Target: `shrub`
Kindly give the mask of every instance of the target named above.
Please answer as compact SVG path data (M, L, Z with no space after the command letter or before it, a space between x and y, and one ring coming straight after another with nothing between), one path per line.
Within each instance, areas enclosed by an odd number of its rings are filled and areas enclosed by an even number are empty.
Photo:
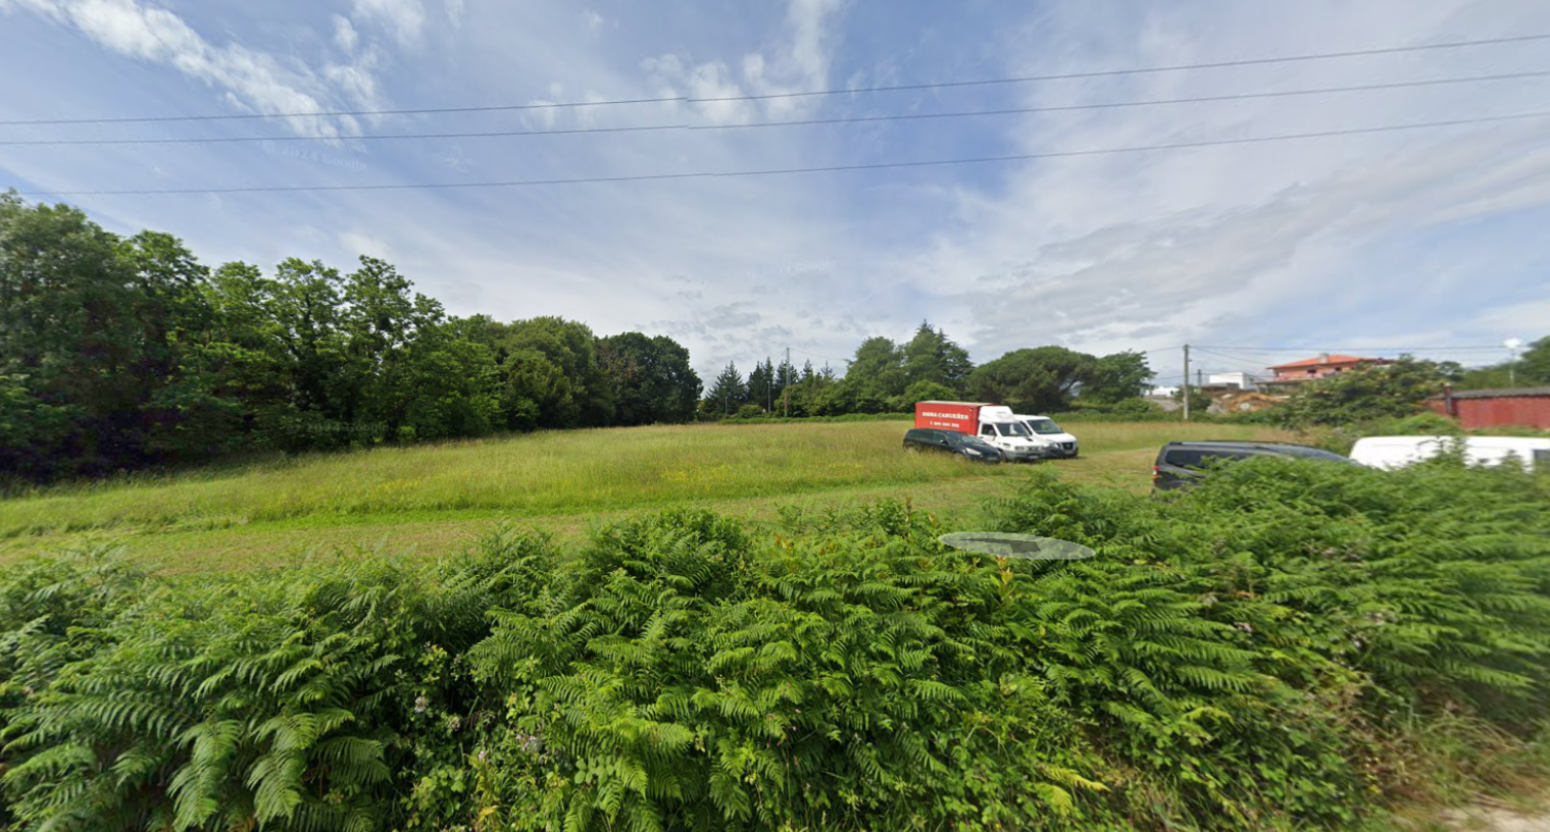
M789 508L768 528L701 511L670 511L604 526L581 551L563 557L544 539L499 530L472 552L414 568L376 557L311 561L283 571L161 579L99 555L42 560L0 577L0 708L5 821L17 829L721 829L1283 829L1346 824L1373 810L1387 789L1409 800L1428 793L1412 772L1433 771L1451 794L1532 775L1547 759L1532 727L1546 720L1550 616L1550 482L1513 470L1468 470L1445 461L1392 473L1268 458L1231 465L1190 491L1158 499L1072 486L1041 470L987 511L988 527L1069 539L1096 550L1088 561L1042 562L969 555L942 547L935 519L898 502L814 513Z
M6 634L26 648L6 680L5 787L18 827L83 830L280 828L316 830L373 828L394 815L395 773L414 767L412 737L425 729L418 716L433 702L467 708L473 689L438 671L449 656L461 656L488 633L485 610L518 602L544 552L540 543L503 536L487 549L484 559L461 559L422 575L374 558L356 562L318 562L299 569L141 586L124 593L113 568L46 562L35 567L60 579L25 596L37 599L110 593L109 620L90 630L69 630L65 645L39 651L40 634L56 619L48 614ZM75 655L62 665L56 659L67 645ZM26 589L10 583L7 595Z

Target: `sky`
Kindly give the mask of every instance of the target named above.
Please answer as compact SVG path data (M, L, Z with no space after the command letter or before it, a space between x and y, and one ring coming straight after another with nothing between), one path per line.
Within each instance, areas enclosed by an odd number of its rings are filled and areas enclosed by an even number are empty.
M1163 384L1180 377L1181 344L1194 344L1197 370L1251 370L1324 352L1412 353L1475 364L1506 360L1505 340L1550 334L1550 39L1293 61L1267 59L1550 34L1550 4L1539 0L1066 0L1055 2L824 0L522 0L269 0L0 0L0 183L35 201L73 203L113 232L166 231L181 237L208 266L239 259L269 269L290 256L350 269L361 254L385 258L452 313L512 320L550 314L584 322L600 335L636 330L684 343L703 379L733 360L745 371L766 355L838 369L870 335L906 341L923 320L941 328L980 364L1015 349L1052 343L1096 354L1144 350ZM119 144L78 142L193 138L243 141ZM1225 62L1234 66L1113 74L1093 73ZM366 111L480 108L473 111L371 115ZM258 118L143 121L170 116L262 116ZM875 167L986 158L999 162ZM173 194L95 194L149 190L205 191ZM1306 132L1342 135L1258 141ZM815 168L820 171L680 177ZM1412 84L1334 93L1321 89Z

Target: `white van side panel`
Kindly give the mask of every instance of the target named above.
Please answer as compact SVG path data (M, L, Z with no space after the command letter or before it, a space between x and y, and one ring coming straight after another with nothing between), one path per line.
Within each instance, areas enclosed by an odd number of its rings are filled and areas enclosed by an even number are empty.
M1541 457L1550 451L1550 438L1472 436L1459 438L1442 436L1395 436L1391 437L1368 437L1356 441L1350 456L1354 460L1370 467L1392 470L1410 465L1442 454L1462 438L1464 445L1464 457L1467 464L1492 466L1501 464L1509 458L1516 458L1528 469L1534 469L1537 451Z

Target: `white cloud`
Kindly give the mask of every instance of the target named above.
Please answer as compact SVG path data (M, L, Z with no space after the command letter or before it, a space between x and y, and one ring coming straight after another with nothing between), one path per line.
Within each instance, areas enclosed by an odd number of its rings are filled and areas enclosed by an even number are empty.
M340 49L348 53L353 53L357 47L359 42L358 35L348 18L334 14L333 19L335 27L334 42Z
M324 111L322 100L332 93L330 87L298 62L231 43L219 46L210 43L173 12L133 0L10 0L13 6L33 11L64 25L73 26L91 40L120 55L153 64L165 65L222 91L227 102L243 109L260 113L303 113ZM290 117L285 120L291 131L304 136L338 136L353 133L347 121L310 117ZM359 70L335 74L336 78L346 78L352 95L370 86Z
M354 231L349 231L338 234L338 243L341 248L354 257L367 256L392 262L396 253L390 245L374 234Z
M795 74L800 80L821 83L825 81L828 73L829 59L826 42L828 38L827 23L837 12L841 6L841 0L791 0L788 12L788 24L791 30L789 60L796 70Z
M581 18L584 25L589 31L596 32L608 21L604 16L592 9L584 9L581 13Z
M454 29L461 27L464 15L465 7L465 0L444 0L444 9L450 23Z
M1517 337L1526 344L1542 337L1550 337L1550 287L1540 292L1541 297L1532 300L1487 309L1469 322L1475 329L1504 341L1508 338Z
M928 246L899 254L894 270L906 284L932 294L964 324L980 361L1018 347L1057 341L1100 352L1215 337L1235 344L1305 339L1344 329L1368 344L1406 319L1485 301L1437 272L1470 247L1418 242L1447 230L1550 205L1550 157L1542 142L1547 123L1490 124L1478 129L1423 131L1024 163L1002 168L989 186L961 188L944 202L954 219L939 228ZM1460 21L1512 21L1484 10L1512 4L1440 0L1412 10L1412 5L1381 1L1358 10L1327 2L1276 10L1217 4L1194 11L1154 5L1133 32L1109 25L1113 15L1085 4L1040 18L1040 32L1020 54L1060 58L1012 59L1005 74L1020 75L1123 66L1170 65L1243 56L1359 49L1373 42L1358 20L1376 15L1390 22L1383 43L1424 43L1495 35L1489 25L1459 30ZM995 133L1011 153L1116 147L1394 124L1529 110L1545 83L1396 92L1030 116L1009 121ZM1100 82L1031 85L1022 93L1024 106L1173 97L1509 71L1531 62L1529 50L1496 50L1493 54L1439 52L1416 58L1310 63L1294 69L1255 67L1229 72L1171 73ZM1042 47L1088 43L1096 31L1112 41L1098 59ZM1493 269L1513 268L1526 254L1509 250L1494 253ZM967 291L932 289L945 286L975 286ZM1517 20L1522 31L1545 29ZM1331 42L1332 31L1354 33Z
M420 43L426 21L426 15L421 0L353 0L352 17L358 22L368 22L386 30L403 46L412 47ZM455 23L460 17L462 4L449 4L447 8L449 16L453 15L455 5L457 17L452 17Z
M715 60L694 64L686 54L667 54L645 60L642 65L654 82L693 99L733 98L751 95L772 96L826 87L828 74L830 29L842 5L841 0L788 0L784 34L774 48L746 53L740 61L741 79L723 61ZM758 101L701 101L694 104L697 113L708 125L745 124L761 114L767 117L788 116L810 106L806 99L773 97Z

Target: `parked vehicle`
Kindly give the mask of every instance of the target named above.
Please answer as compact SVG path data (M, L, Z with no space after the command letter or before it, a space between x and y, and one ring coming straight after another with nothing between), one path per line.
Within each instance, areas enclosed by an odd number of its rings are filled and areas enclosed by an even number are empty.
M1235 441L1188 441L1167 443L1160 450L1153 468L1152 480L1155 491L1172 490L1186 486L1201 477L1206 467L1212 464L1266 456L1273 456L1353 464L1352 459L1321 449L1293 444Z
M926 401L916 404L915 428L947 430L977 436L1002 451L1007 459L1013 461L1028 461L1044 458L1046 454L1045 443L1034 439L1030 430L1014 416L1008 407L977 403L959 402Z
M1460 446L1466 463L1472 465L1498 466L1510 458L1517 458L1526 469L1550 470L1550 438L1487 436L1382 436L1358 439L1352 450L1351 458L1361 464L1387 470L1397 469L1444 454Z
M1004 459L1001 450L973 435L943 429L915 428L907 431L902 444L906 450L921 449L954 453L974 461L998 463Z
M1048 416L1014 414L1014 418L1022 422L1029 430L1034 440L1045 444L1045 455L1050 458L1074 458L1078 456L1079 444L1075 436L1065 431Z

